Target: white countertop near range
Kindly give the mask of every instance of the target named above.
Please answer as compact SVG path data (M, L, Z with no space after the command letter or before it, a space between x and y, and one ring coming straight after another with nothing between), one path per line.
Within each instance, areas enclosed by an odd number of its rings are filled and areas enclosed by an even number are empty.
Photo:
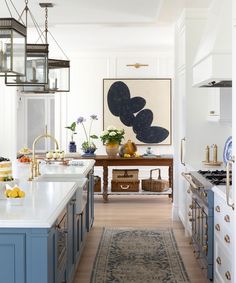
M22 205L11 205L7 199L0 199L0 228L48 228L52 226L61 212L75 192L79 184L80 188L86 182L86 178L81 178L76 184L72 182L19 182L19 187L25 191L26 195L24 201Z

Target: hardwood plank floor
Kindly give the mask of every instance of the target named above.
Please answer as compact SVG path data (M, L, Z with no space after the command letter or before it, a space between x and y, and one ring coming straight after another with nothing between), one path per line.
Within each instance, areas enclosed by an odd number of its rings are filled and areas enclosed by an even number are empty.
M99 243L103 228L104 227L128 227L151 228L161 228L172 227L174 231L181 256L182 256L188 274L192 283L205 283L209 282L203 274L194 256L192 248L189 243L190 239L185 236L183 227L181 223L177 221L173 222L171 218L172 208L172 204L167 196L120 196L112 195L109 199L109 203L104 203L101 196L95 196L95 221L92 230L88 233L87 242L80 261L75 277L74 283L89 283L94 261Z

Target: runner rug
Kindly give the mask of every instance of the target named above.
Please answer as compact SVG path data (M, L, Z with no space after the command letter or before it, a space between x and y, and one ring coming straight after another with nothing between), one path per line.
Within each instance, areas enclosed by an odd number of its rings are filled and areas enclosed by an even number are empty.
M182 260L178 250L175 238L172 229L159 230L141 229L132 229L128 228L120 229L115 228L109 229L105 228L101 240L97 253L91 279L91 283L165 283L183 283L190 282Z

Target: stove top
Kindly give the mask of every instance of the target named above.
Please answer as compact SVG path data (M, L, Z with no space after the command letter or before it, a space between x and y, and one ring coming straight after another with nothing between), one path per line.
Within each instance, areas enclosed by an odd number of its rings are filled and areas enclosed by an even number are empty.
M224 170L215 170L211 171L209 170L205 171L203 170L199 170L198 173L200 174L210 182L211 184L216 185L226 185L226 171ZM232 172L230 172L230 186L232 183Z

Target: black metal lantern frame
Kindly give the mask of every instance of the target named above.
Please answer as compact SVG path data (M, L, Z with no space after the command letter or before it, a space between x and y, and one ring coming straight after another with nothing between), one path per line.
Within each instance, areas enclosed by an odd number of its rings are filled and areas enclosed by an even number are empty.
M21 23L13 18L0 18L0 76L8 76L25 75L26 71L26 26Z
M15 78L6 76L5 78L5 82L7 86L44 86L48 84L48 44L44 43L40 44L32 44L26 43L26 72L25 76L16 76ZM28 6L28 0L25 0L25 7L21 14L20 19L22 19L22 17L25 13L25 17L26 27L28 24L28 13L31 17L31 19L39 35L43 34L42 33L31 11Z

